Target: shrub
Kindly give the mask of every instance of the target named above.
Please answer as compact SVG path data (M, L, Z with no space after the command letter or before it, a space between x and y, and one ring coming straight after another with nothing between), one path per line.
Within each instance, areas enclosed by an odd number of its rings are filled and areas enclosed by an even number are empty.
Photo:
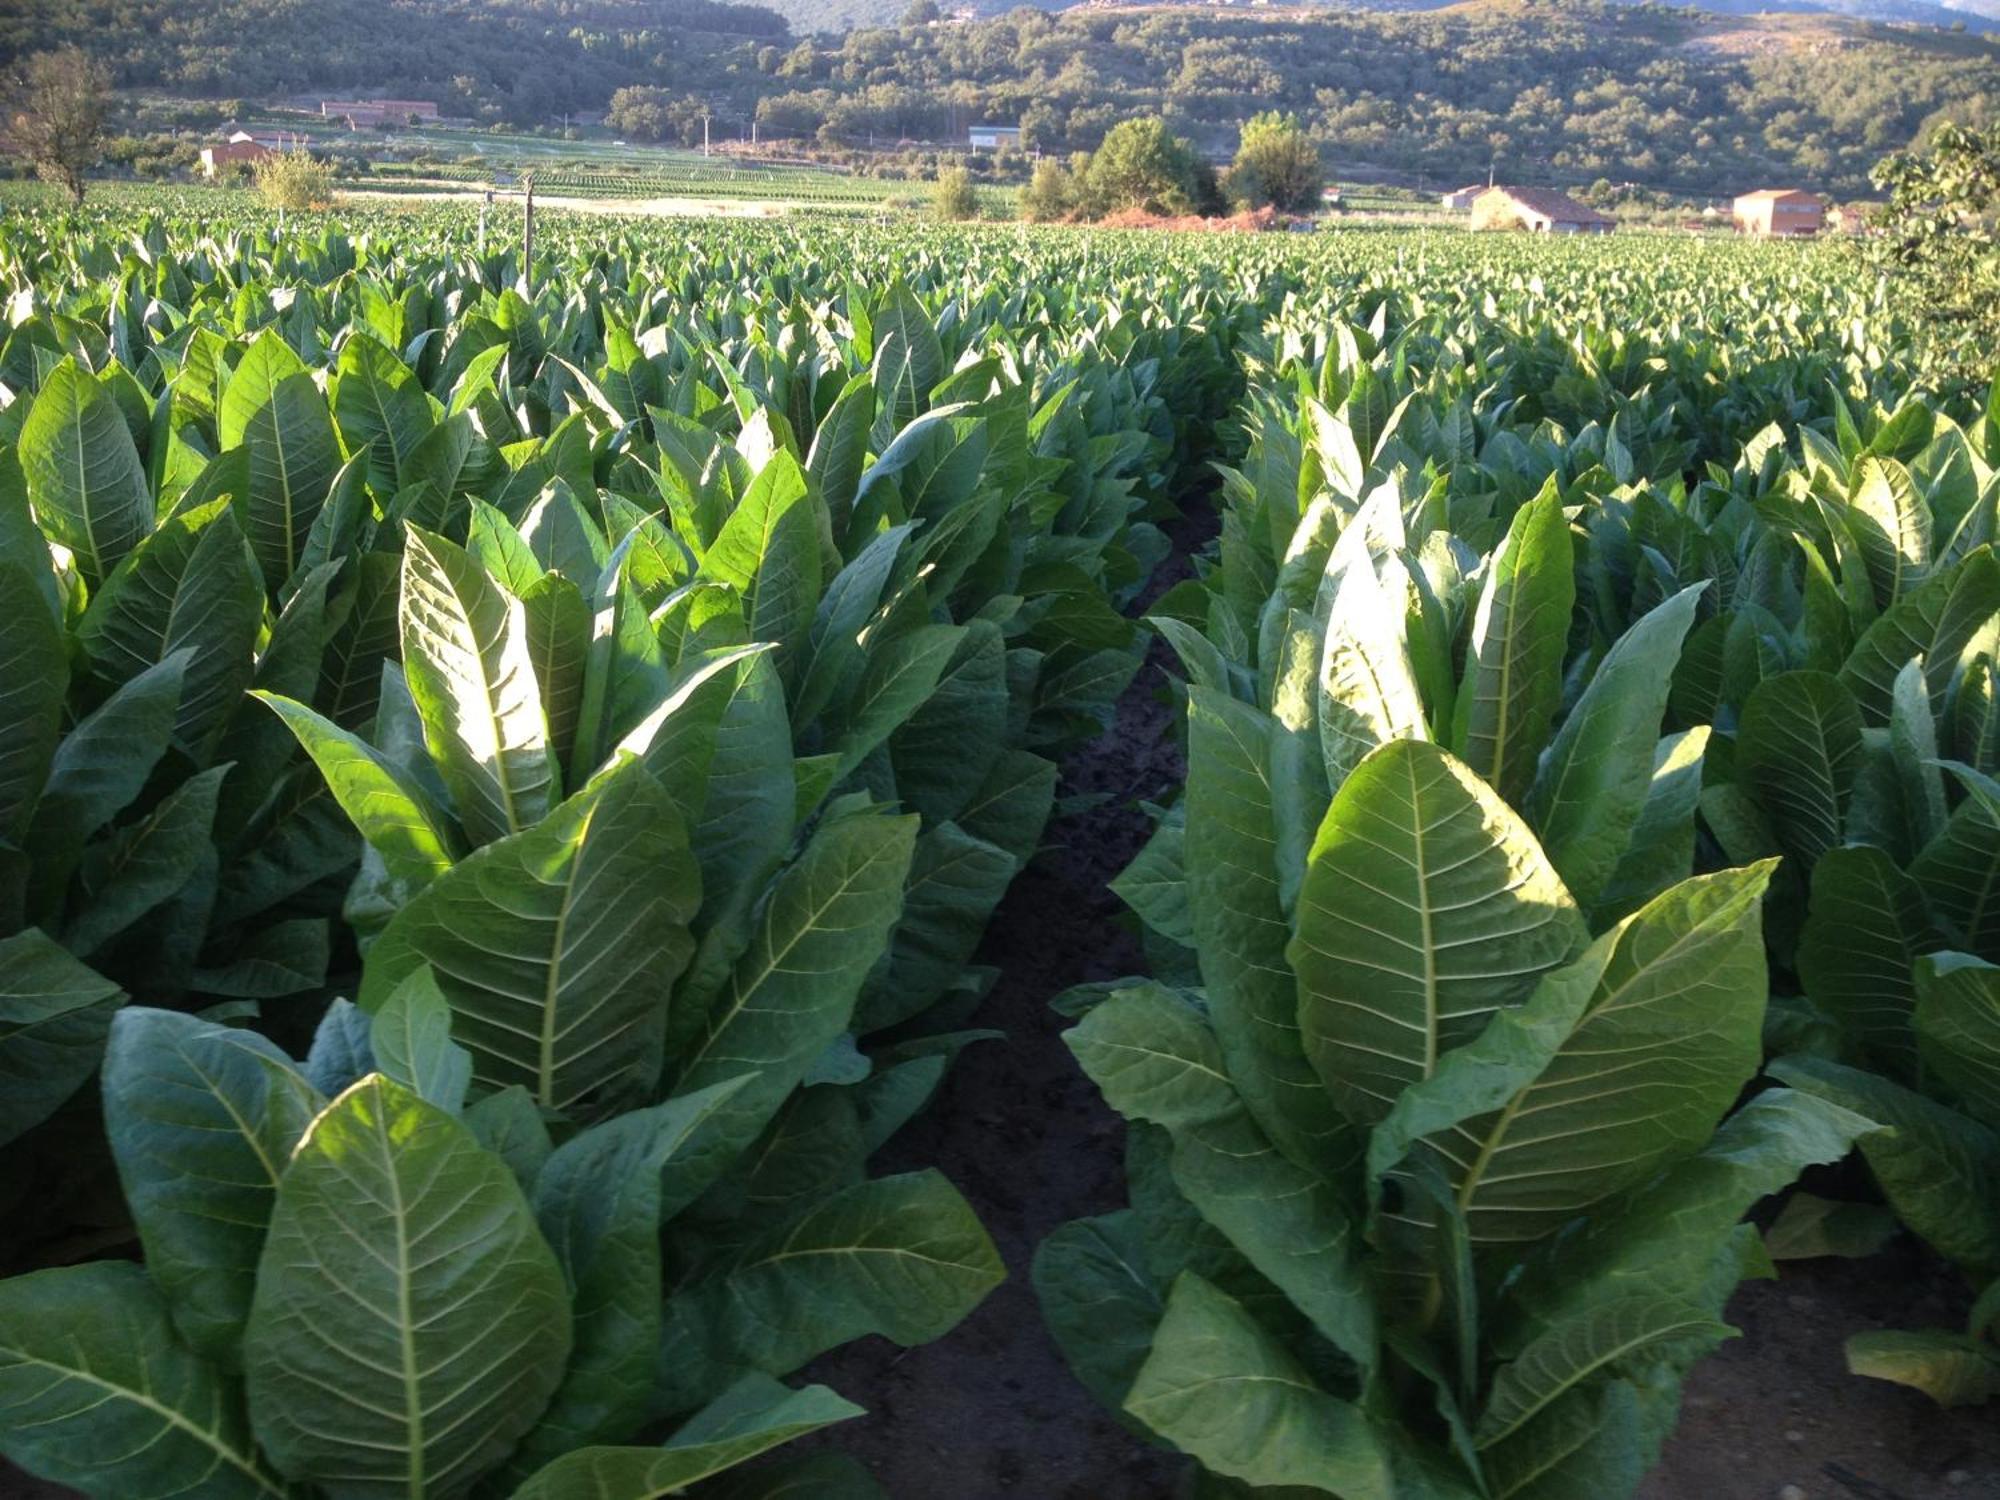
M932 206L937 217L947 220L966 220L978 217L979 207L970 173L962 166L948 166L939 173L933 189Z
M1076 207L1078 184L1070 172L1061 164L1052 160L1045 160L1037 163L1028 185L1021 194L1020 209L1021 217L1031 222L1053 222L1067 217Z
M331 206L336 176L332 166L299 149L262 158L254 167L255 185L267 204L280 210L307 211Z

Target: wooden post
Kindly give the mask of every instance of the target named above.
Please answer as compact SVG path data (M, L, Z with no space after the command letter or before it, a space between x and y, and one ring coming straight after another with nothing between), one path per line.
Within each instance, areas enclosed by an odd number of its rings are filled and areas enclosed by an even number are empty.
M532 265L534 245L534 184L532 171L523 174L525 192L522 264L521 279L524 297L533 299L533 272Z

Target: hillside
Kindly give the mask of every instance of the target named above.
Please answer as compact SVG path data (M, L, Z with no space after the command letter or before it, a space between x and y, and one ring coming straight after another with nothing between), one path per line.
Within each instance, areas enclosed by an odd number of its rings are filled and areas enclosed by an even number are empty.
M1241 120L1268 108L1298 113L1339 170L1379 169L1461 183L1501 175L1580 185L1603 179L1676 192L1727 193L1748 184L1794 183L1850 196L1866 190L1868 168L1941 115L1986 116L2000 106L2000 37L1806 15L1733 16L1597 0L1471 0L1449 8L1390 12L1098 6L1051 14L1023 7L987 20L856 31L844 37L795 42L770 10L685 0L52 0L0 22L0 55L73 39L112 58L125 86L223 98L269 99L316 88L438 98L450 114L537 125L562 111L605 107L617 89L640 84L650 91L616 117L622 134L698 140L705 111L720 137L807 138L829 146L962 141L968 123L1019 120L1028 146L1050 153L1092 148L1119 118L1154 111L1214 154L1228 153Z
M1157 111L1213 153L1231 149L1237 122L1263 109L1297 112L1335 163L1466 181L1483 179L1493 163L1504 174L1586 184L1600 177L1678 191L1728 192L1746 182L1796 182L1849 195L1865 191L1868 169L1887 151L1908 143L1938 113L1981 115L2000 105L2000 38L1806 16L1727 17L1656 6L1607 5L1589 0L1473 0L1447 9L1390 13L1101 7L1050 15L1023 9L983 22L855 32L834 47L796 49L778 70L784 87L757 105L766 134L814 134L831 141L946 136L955 120L1021 120L1028 145L1056 151L1092 146L1118 118Z
M1949 27L1957 23L1970 29L2000 32L2000 0L1689 0L1694 9L1722 15L1750 16L1770 14L1833 15L1853 19ZM798 34L838 34L862 27L897 26L910 11L912 0L760 0L787 18ZM938 0L941 11L950 16L987 19L1024 6L1055 12L1071 8L1102 8L1107 0ZM1452 0L1289 0L1286 10L1406 12L1447 8ZM1202 0L1205 9L1267 14L1271 0Z

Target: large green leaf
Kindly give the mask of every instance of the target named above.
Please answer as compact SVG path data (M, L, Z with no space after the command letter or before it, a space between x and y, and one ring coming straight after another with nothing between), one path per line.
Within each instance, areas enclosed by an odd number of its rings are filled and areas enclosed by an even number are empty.
M1065 1223L1041 1242L1035 1253L1031 1275L1043 1318L1071 1369L1096 1400L1114 1411L1123 1410L1125 1398L1148 1354L1165 1302L1148 1266L1142 1224L1130 1209Z
M1886 605L1904 596L1922 577L1932 560L1931 510L1903 464L1871 454L1861 456L1851 471L1847 519L1878 597Z
M1960 804L1940 831L1911 864L1908 872L1920 890L1933 920L1954 945L1966 951L1983 954L2000 953L2000 804L1975 795Z
M1538 1333L1585 1315L1590 1308L1641 1294L1692 1302L1717 1317L1747 1268L1763 1260L1756 1230L1740 1221L1755 1202L1790 1184L1805 1167L1839 1161L1873 1125L1868 1119L1829 1102L1789 1089L1761 1093L1722 1124L1705 1150L1598 1210L1583 1232L1547 1239L1529 1256L1495 1312L1493 1345L1506 1354L1520 1351Z
M1913 967L1920 955L1940 946L1925 912L1921 890L1882 849L1858 844L1828 851L1813 868L1807 916L1798 947L1797 968L1808 997L1833 1017L1859 1054L1902 1076L1912 1076L1916 1057L1911 1021L1916 995Z
M1968 1267L1989 1273L2000 1269L2000 1134L1925 1096L1881 1077L1803 1054L1771 1063L1770 1072L1789 1084L1873 1120L1883 1128L1861 1138L1860 1148L1886 1197L1906 1226L1947 1256Z
M1552 481L1537 499L1517 511L1504 542L1489 560L1473 621L1464 677L1454 701L1452 750L1508 800L1518 804L1534 778L1536 762L1561 699L1563 659L1575 594L1572 546L1558 488Z
M264 1450L288 1477L318 1486L330 1500L399 1496L454 1500L503 1459L559 1383L571 1341L571 1317L564 1279L510 1171L454 1119L378 1073L351 1087L316 1119L281 1181L259 1270L245 1345L250 1411Z
M85 579L94 589L153 527L154 509L142 462L119 406L90 373L67 357L45 378L19 433L18 452L34 514L45 532L72 552Z
M626 1440L645 1423L660 1336L663 1281L660 1240L661 1169L716 1107L742 1084L742 1078L655 1107L628 1112L582 1131L547 1156L535 1173L533 1201L537 1219L572 1288L575 1337L569 1364L548 1408L511 1457L510 1472L521 1474L585 1444Z
M1251 1117L1226 1073L1217 1041L1191 1006L1156 985L1119 992L1094 1008L1065 1039L1110 1105L1129 1119L1163 1127L1172 1139L1171 1169L1175 1187L1256 1269L1278 1286L1325 1337L1365 1371L1376 1359L1376 1317L1371 1290L1358 1260L1356 1227L1328 1177L1298 1165L1276 1150Z
M1174 1446L1197 1457L1205 1468L1262 1487L1294 1486L1348 1500L1392 1500L1397 1495L1381 1440L1361 1410L1324 1392L1295 1358L1239 1304L1194 1273L1184 1273L1174 1285L1151 1352L1126 1399L1126 1408Z
M1556 870L1580 903L1593 906L1616 870L1646 806L1654 773L1654 753L1681 645L1692 623L1703 584L1685 589L1642 617L1610 648L1540 760L1523 808Z
M224 500L172 516L134 548L93 598L77 633L95 675L108 684L123 684L182 649L191 651L175 724L175 743L198 764L204 763L255 671L255 648L264 613L264 595L244 534Z
M1679 1362L1688 1363L1734 1332L1697 1306L1668 1297L1634 1296L1585 1308L1578 1316L1549 1328L1497 1373L1476 1431L1482 1449L1503 1442L1568 1393L1599 1376L1642 1358L1653 1359L1670 1350Z
M62 934L64 945L86 958L141 918L183 892L204 863L212 858L211 832L221 783L230 768L224 765L189 778L140 819L87 849L81 862L78 900Z
M293 1150L324 1101L275 1045L257 1034L170 1011L133 1007L116 1016L105 1058L103 1088L107 1133L150 1272L187 1344L225 1368L237 1368L259 1259L278 1184Z
M1655 750L1653 775L1647 798L1624 854L1597 896L1591 915L1593 926L1628 913L1692 873L1695 853L1695 815L1699 805L1707 750L1711 736L1708 726L1699 727L1662 738Z
M54 757L43 796L35 810L28 847L36 857L40 880L56 889L81 854L84 842L136 799L168 745L191 652L182 651L171 656L128 681L65 735Z
M1519 815L1468 769L1435 745L1399 741L1380 748L1359 765L1336 794L1313 846L1288 955L1298 980L1299 1022L1308 1055L1323 1081L1354 1120L1371 1122L1385 1115L1402 1088L1432 1074L1443 1051L1476 1035L1495 1010L1525 1000L1540 975L1576 954L1587 937L1576 906Z
M37 1272L0 1281L0 1451L31 1471L100 1500L171 1500L199 1493L203 1500L290 1500L292 1492L265 1467L252 1442L236 1387L178 1340L163 1299L139 1265L104 1261Z
M1413 672L1405 630L1406 570L1393 558L1384 564L1385 575L1379 577L1369 558L1359 558L1348 565L1335 586L1325 624L1317 690L1317 710L1327 785L1336 792L1350 773L1376 746L1404 737L1428 738L1425 706Z
M2000 968L1966 953L1943 953L1916 960L1913 1020L1917 1049L1929 1074L1944 1083L1973 1116L2000 1130Z
M821 1385L792 1390L765 1376L753 1374L743 1378L688 1421L660 1448L582 1448L554 1460L513 1493L510 1500L652 1500L685 1493L687 1487L807 1433L864 1414L862 1410Z
M1852 696L1836 677L1818 671L1793 671L1763 680L1751 694L1744 708L1738 738L1738 762L1743 779L1757 792L1787 853L1808 871L1821 856L1842 842L1844 814L1862 756L1862 721Z
M1189 689L1185 856L1189 916L1215 1031L1235 1084L1269 1137L1307 1165L1326 1161L1336 1154L1341 1124L1305 1056L1298 1020L1299 997L1286 964L1287 925L1278 890L1271 762L1273 726L1268 716L1211 688Z
M392 1081L412 1091L427 1102L455 1116L461 1112L472 1076L471 1054L451 1040L451 1010L428 965L412 969L384 999L370 1021L370 1050L375 1067Z
M790 454L781 450L765 464L703 557L704 574L736 588L743 596L745 620L753 640L778 642L781 662L789 669L813 622L821 586L819 534L804 472Z
M753 940L725 981L687 1054L680 1061L673 1092L681 1096L751 1072L756 1076L713 1116L699 1141L668 1167L664 1212L672 1213L696 1196L753 1141L830 1043L847 1028L860 987L881 955L899 915L919 820L862 813L823 823L796 861L785 869L764 904Z
M1615 1191L1646 1179L1670 1160L1699 1151L1761 1062L1762 1004L1768 989L1761 929L1761 902L1774 862L1687 880L1652 902L1602 940L1612 946L1582 1012L1545 1066L1500 1107L1429 1138L1449 1161L1449 1176L1476 1243L1528 1242L1554 1231Z
M119 987L82 963L39 929L28 929L0 941L0 1146L46 1119L96 1071L115 1014L125 997Z
M1839 669L1840 680L1850 689L1870 724L1889 722L1896 676L1912 658L1922 657L1934 708L1941 710L1962 652L2000 607L2000 562L1990 547L1980 547L1949 571L1939 570L1874 620Z
M343 343L332 383L332 411L349 456L366 452L369 482L384 497L394 494L401 485L401 467L435 424L431 409L416 375L374 337L357 333Z
M25 835L60 742L69 671L63 636L55 617L35 587L26 568L12 560L0 561L0 661L6 664L0 678L0 842L18 845Z
M964 833L956 824L946 821L930 825L917 840L888 962L871 977L855 1010L853 1029L859 1032L875 1030L910 1019L930 1007L964 972L991 915L1019 867L1008 851Z
M269 587L275 589L296 572L312 528L342 463L329 405L302 361L273 329L267 328L246 352L228 381L217 417L223 448L247 448L247 488L232 501Z
M341 808L385 864L391 876L417 890L452 867L455 856L450 822L415 776L410 775L379 750L294 700L274 693L253 691L290 729L313 760Z
M906 1346L926 1342L948 1332L1005 1277L998 1251L961 1195L938 1172L926 1171L861 1183L830 1196L790 1225L766 1234L720 1272L678 1290L667 1302L657 1375L660 1409L671 1412L702 1402L750 1372L780 1375L853 1338L876 1334Z
M605 1113L645 1096L660 1076L669 993L694 950L689 925L701 903L699 879L678 812L637 761L627 759L572 797L539 824L480 849L428 885L397 912L369 952L359 1000L365 1010L376 1011L406 976L428 962L453 1010L453 1037L473 1054L476 1080L489 1088L523 1083L542 1106L588 1117Z
M548 812L557 794L556 771L521 604L504 593L460 546L411 526L405 546L401 611L403 666L424 724L425 738L449 788L459 820L476 844L524 830Z

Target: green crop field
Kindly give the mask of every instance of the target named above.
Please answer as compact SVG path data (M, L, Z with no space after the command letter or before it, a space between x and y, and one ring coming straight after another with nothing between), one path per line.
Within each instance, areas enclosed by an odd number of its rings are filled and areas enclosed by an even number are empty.
M1847 248L1622 235L1571 241L1391 228L1269 236L544 214L532 257L471 204L349 203L281 220L243 193L107 190L74 214L18 188L0 205L0 1177L12 1223L0 1288L0 1455L95 1500L618 1500L937 1495L924 1464L985 1462L964 1410L1093 1435L1066 1494L1109 1494L1134 1463L1207 1499L1625 1500L1660 1456L1738 1285L1795 1256L1920 1254L1964 1291L1938 1329L1915 1306L1846 1331L1853 1408L1936 1422L1887 1380L1960 1404L1999 1392L2000 1235L2000 395L1946 380L1930 339ZM651 153L634 172L575 157L535 168L549 196L758 198L865 207L901 186ZM1023 1391L964 1321L1011 1276L1065 1358ZM946 1382L959 1425L918 1430L924 1395L869 1343L968 1349ZM967 1103L1024 1175L939 1171L934 1121ZM773 1449L874 1408L866 1464L831 1439ZM1122 1190L1040 1203L1069 1158ZM1013 1454L1020 1494L1059 1494L1042 1458ZM1950 1428L1979 1491L1995 1449ZM967 1497L1009 1492L968 1467Z

